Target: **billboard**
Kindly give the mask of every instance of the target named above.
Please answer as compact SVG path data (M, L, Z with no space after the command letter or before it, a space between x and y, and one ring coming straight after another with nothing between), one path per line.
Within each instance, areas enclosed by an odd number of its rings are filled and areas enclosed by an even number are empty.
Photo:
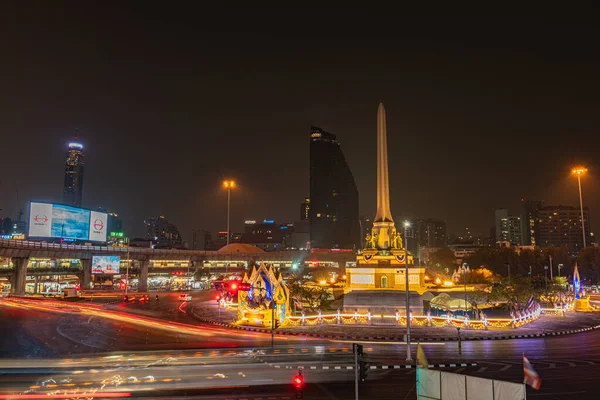
M106 255L102 255L100 256L92 256L92 274L118 274L120 271L120 256Z
M75 240L85 240L102 242L106 242L107 238L107 214L105 213L59 204L30 202L29 227L29 237L55 238L59 238Z

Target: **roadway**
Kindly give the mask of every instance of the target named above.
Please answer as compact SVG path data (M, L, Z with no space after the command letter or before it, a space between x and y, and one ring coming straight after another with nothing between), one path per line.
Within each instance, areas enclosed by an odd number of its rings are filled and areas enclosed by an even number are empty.
M176 294L161 295L161 302L115 304L116 309L145 315L150 318L171 314L173 321L163 321L176 329L147 324L145 320L113 320L99 315L0 306L0 391L17 392L66 389L88 390L123 390L137 397L184 395L199 398L236 393L245 396L294 395L289 383L299 366L303 366L307 385L304 398L353 398L353 371L346 368L352 365L351 344L345 341L277 336L275 348L270 348L270 335L230 330L200 324L180 309ZM542 389L538 392L528 389L528 397L544 399L598 398L600 391L595 382L600 371L600 332L593 331L575 335L535 339L463 342L460 353L456 342L423 344L429 363L470 361L478 363L476 367L455 367L448 370L472 375L518 382L522 381L522 353L526 354L542 378ZM361 385L362 398L414 398L415 371L410 369L377 369L370 371L368 381ZM402 365L406 352L406 344L365 342L364 346L373 365ZM189 324L196 330L188 330L182 324Z

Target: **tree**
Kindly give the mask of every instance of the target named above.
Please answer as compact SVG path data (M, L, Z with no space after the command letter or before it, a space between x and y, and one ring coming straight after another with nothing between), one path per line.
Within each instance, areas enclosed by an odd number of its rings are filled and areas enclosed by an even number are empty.
M325 287L313 286L308 287L302 287L303 295L303 299L308 305L310 309L314 312L318 310L322 310L327 308L333 301L331 293Z
M429 265L437 270L437 271L442 272L451 273L455 269L457 265L456 258L454 251L449 248L440 248L440 249L432 253L429 258ZM447 267L448 271L445 271Z
M577 259L580 274L582 279L589 280L596 284L600 281L600 248L596 247L587 247L582 250Z

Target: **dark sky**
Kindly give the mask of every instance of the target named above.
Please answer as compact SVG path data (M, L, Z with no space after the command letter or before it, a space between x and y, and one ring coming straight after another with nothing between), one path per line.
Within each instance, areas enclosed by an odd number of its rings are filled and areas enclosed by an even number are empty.
M239 184L232 196L232 229L241 230L245 219L271 218L284 222L298 218L299 205L308 193L309 128L312 123L337 135L359 187L361 214L375 214L376 109L380 100L387 108L392 213L396 216L433 217L447 220L449 231L460 233L466 228L488 235L495 208L506 207L517 214L521 198L543 199L550 203L578 205L577 186L569 171L574 162L586 162L591 171L584 181L584 202L590 206L594 224L598 218L598 143L600 79L599 27L592 14L582 12L580 18L510 17L414 17L393 15L393 10L342 10L258 9L218 10L202 8L178 8L175 3L148 10L148 2L131 4L130 8L78 2L25 3L19 6L3 6L0 15L0 145L3 167L0 173L0 214L15 216L18 209L15 187L23 204L30 199L60 201L66 143L77 134L86 147L84 207L104 206L123 215L127 232L140 236L146 216L161 214L178 225L187 240L194 228L225 230L226 196L221 180L232 176Z

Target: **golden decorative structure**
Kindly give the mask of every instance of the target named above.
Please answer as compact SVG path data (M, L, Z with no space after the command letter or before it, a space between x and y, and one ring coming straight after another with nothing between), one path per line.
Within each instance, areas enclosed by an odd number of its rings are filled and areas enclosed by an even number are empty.
M284 324L290 312L289 291L283 280L281 273L276 271L272 266L266 266L264 262L259 266L253 266L249 274L245 272L242 283L250 285L250 290L240 290L238 293L238 324L264 327L271 328L273 323L273 316L279 327Z

